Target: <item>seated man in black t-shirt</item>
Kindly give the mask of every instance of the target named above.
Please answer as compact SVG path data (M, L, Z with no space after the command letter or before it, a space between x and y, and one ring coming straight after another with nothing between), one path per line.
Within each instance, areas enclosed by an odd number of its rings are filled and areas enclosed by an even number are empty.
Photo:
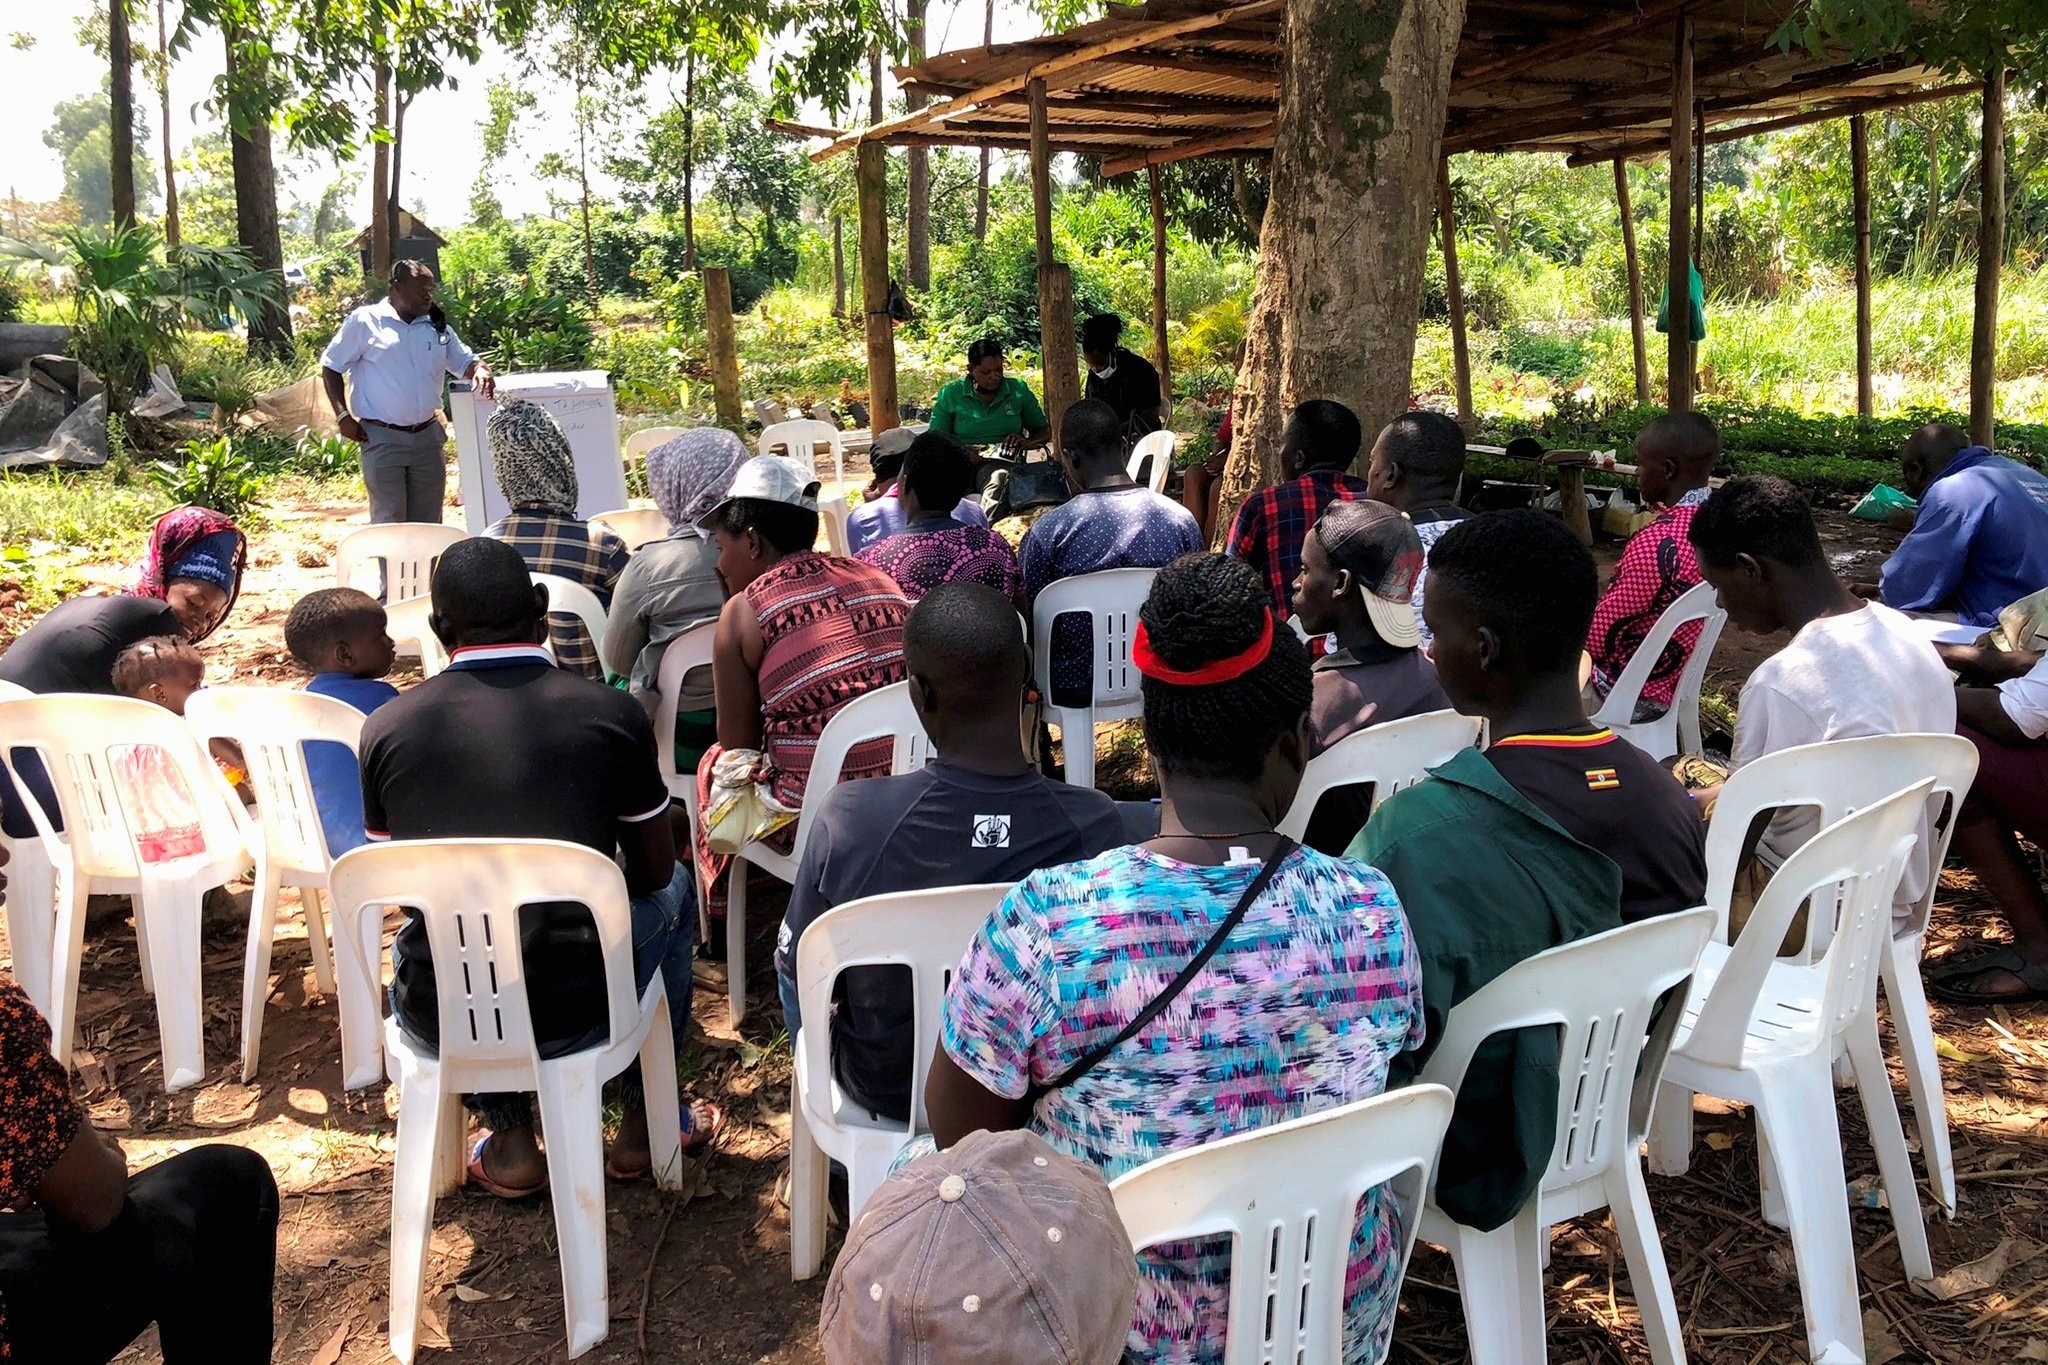
M371 839L544 838L575 842L622 859L631 906L636 984L643 989L658 969L666 982L672 1026L680 1042L690 1015L694 893L686 862L679 862L648 714L626 694L557 668L545 650L546 600L517 551L502 541L478 538L458 543L443 554L432 578L432 627L452 656L447 670L383 706L365 722L361 750L365 826ZM606 1029L603 975L593 921L580 905L521 906L519 922L533 1022L542 1057L563 1055L603 1039ZM465 1096L489 1126L468 1167L472 1182L505 1198L529 1195L546 1186L546 1168L534 1135L529 1094ZM431 1048L438 1039L438 993L423 926L411 912L393 944L392 1012L408 1035ZM627 1179L647 1173L650 1157L637 1066L624 1079L625 1118L606 1169ZM714 1137L719 1118L714 1106L699 1104L683 1115L686 1149Z
M776 966L788 1029L793 1038L801 1026L795 975L797 944L807 926L835 906L872 895L1018 880L1039 869L1094 856L1124 841L1116 803L1096 790L1048 780L1037 771L1022 747L1021 705L1032 667L1017 612L1002 595L979 583L936 586L912 610L903 633L910 698L939 757L919 772L838 785L806 815L813 821L777 945ZM838 978L831 1021L835 1075L848 1096L883 1118L907 1119L914 1057L911 979L906 967L853 968Z

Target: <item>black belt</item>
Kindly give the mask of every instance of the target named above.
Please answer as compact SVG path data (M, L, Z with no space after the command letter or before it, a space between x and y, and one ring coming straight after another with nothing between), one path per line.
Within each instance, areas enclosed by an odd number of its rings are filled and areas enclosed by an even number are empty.
M380 427L402 433L411 434L420 432L438 423L438 417L431 417L415 424L403 425L366 418L360 419L367 425Z

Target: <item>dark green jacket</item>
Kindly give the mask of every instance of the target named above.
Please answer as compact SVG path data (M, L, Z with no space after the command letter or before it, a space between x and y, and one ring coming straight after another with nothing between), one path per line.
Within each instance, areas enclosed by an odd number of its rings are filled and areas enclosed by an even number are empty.
M1577 840L1519 793L1478 749L1467 749L1382 805L1346 852L1380 870L1392 882L1407 915L1421 959L1427 1037L1421 1049L1395 1057L1389 1085L1412 1082L1440 1041L1449 1011L1513 965L1551 947L1620 926L1621 871L1610 858ZM1477 1052L1462 1084L1438 1167L1437 1203L1448 1216L1485 1231L1508 1222L1533 1192L1548 1163L1555 1135L1558 1076L1556 1033L1533 1030L1490 1040Z

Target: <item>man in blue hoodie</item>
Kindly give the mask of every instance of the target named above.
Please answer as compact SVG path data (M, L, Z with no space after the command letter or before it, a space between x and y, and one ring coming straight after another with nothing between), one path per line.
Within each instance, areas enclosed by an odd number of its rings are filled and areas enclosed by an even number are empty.
M1920 503L1915 525L1884 566L1878 593L1884 603L1900 611L1954 615L1961 625L1992 627L2003 607L2048 586L2048 476L1971 443L1957 428L1933 423L1915 432L1905 445L1901 482Z

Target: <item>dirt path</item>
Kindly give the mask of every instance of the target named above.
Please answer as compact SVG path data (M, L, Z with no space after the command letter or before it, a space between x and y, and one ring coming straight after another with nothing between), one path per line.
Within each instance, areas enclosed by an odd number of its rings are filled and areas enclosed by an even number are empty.
M104 927L89 941L81 983L81 1092L96 1122L119 1133L137 1167L201 1142L232 1141L264 1153L283 1191L277 1291L278 1361L354 1365L383 1361L394 1090L341 1091L334 1005L316 995L302 926L295 919L279 932L259 1080L244 1087L236 1075L242 937L232 925L208 938L205 960L208 1083L168 1098L162 1093L153 1008L140 991L132 934L124 922ZM787 1155L789 1052L780 1032L769 963L780 894L762 884L752 948L754 1009L739 1032L727 1026L723 991L695 993L698 1039L684 1060L686 1086L725 1105L735 1126L717 1153L694 1169L682 1201L634 1184L608 1188L612 1334L585 1361L819 1362L815 1322L824 1279L793 1286L787 1275L788 1221L773 1191ZM1958 1219L1929 1227L1938 1272L2006 1248L2005 1267L1991 1286L1936 1303L1904 1286L1885 1213L1857 1211L1854 1222L1874 1360L2048 1359L2048 1308L2038 1256L2048 1245L2048 1014L2030 1008L1985 1015L1936 1007L1936 1029L1957 1053L1945 1065L1963 1205ZM1803 1358L1803 1333L1788 1240L1757 1217L1757 1150L1746 1115L1704 1115L1692 1173L1650 1182L1694 1361L1732 1365ZM450 1343L422 1359L515 1365L564 1359L559 1274L547 1202L512 1205L465 1192L440 1202L429 1270L426 1340ZM207 646L211 681L287 682L296 675L281 646L282 617L300 594L330 581L329 556L359 508L288 500L271 509L234 622ZM1548 1284L1553 1359L1639 1362L1647 1359L1615 1238L1603 1217L1559 1229ZM1423 1248L1407 1282L1394 1360L1429 1362L1461 1358L1462 1321L1447 1260ZM1966 879L1946 878L1935 952L1981 930L1982 899ZM1860 569L1885 552L1884 533L1830 523L1829 547ZM1734 685L1769 650L1729 634L1715 663L1715 678ZM1853 1103L1842 1110L1849 1179L1875 1171ZM120 1359L158 1361L152 1335Z

